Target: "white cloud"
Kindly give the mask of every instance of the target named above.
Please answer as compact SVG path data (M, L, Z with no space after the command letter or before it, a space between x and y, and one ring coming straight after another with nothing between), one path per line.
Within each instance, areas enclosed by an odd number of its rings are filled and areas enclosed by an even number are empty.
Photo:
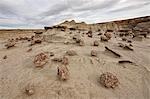
M149 11L150 5L150 1L148 0L97 0L1 0L0 3L0 28L4 27L15 28L42 28L46 25L53 25L59 22L63 21L67 19L75 19L78 21L85 21L89 23L103 22L112 20L130 18L148 15L150 15L150 9Z

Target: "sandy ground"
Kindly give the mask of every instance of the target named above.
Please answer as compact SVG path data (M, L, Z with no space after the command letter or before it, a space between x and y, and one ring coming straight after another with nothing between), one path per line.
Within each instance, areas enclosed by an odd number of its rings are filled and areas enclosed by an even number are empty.
M42 35L48 35L46 36L49 41L40 44L29 46L30 42L26 41L18 41L15 47L9 48L11 49L6 49L4 45L6 44L7 40L3 39L3 35L1 35L0 42L0 99L150 99L150 38L145 38L141 41L132 40L134 41L132 43L134 51L131 51L120 48L117 43L119 42L126 43L120 39L122 38L117 37L117 38L112 37L112 39L107 42L101 42L99 37L97 33L93 33L94 35L92 39L88 37L84 33L82 38L86 44L83 46L79 46L72 41L72 36L76 34L76 31L71 34L69 32L55 31L55 34L51 31L47 31ZM75 50L78 55L72 56L67 56L69 59L69 63L68 67L70 74L69 80L65 81L60 81L57 76L57 66L62 64L51 61L53 57L61 57L69 50ZM114 74L119 80L119 86L114 89L110 88L106 88L99 83L99 79L100 75L105 72L110 72ZM42 52L54 52L55 55L52 57L49 57L48 63L42 68L36 68L34 64L33 65L34 56ZM25 93L25 87L29 84L33 86L35 91L33 95L29 96ZM105 45L119 53L122 57L119 58L112 54L112 53L105 50ZM90 54L91 50L98 50L98 56L93 58ZM131 64L132 63L119 64L118 61L123 59L131 61L135 63ZM94 40L98 40L100 45L98 46L93 46ZM32 47L32 51L28 52L26 51ZM7 60L2 58L7 54ZM64 44L65 41L71 42L68 44Z

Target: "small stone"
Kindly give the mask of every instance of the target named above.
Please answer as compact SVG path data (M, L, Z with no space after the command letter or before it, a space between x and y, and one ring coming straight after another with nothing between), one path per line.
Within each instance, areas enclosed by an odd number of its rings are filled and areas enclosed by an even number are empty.
M102 33L98 33L97 35L102 35Z
M7 59L7 55L6 54L3 58L3 59Z
M132 40L127 40L128 43L132 43Z
M111 33L110 32L106 32L104 35L109 39L113 38L112 37Z
M91 52L91 56L93 56L97 57L97 53L98 54L96 50L92 50Z
M54 56L54 52L51 52L49 53L51 57Z
M78 54L73 50L70 50L65 53L70 56L74 56Z
M64 41L64 44L69 44L69 41Z
M99 41L95 40L93 45L95 46L99 46Z
M114 88L118 86L119 82L118 78L111 73L107 72L102 74L101 74L100 78L100 82L104 87L109 88Z
M69 71L67 67L68 66L63 65L58 67L57 68L57 73L58 77L60 80L65 81L69 79Z
M37 44L43 43L42 42L42 40L38 39L37 39L33 41Z
M80 40L79 44L80 46L84 46L85 44L83 40Z
M81 39L82 40L80 35L74 35L73 38L74 41L75 39L76 43L80 43Z
M29 85L25 87L25 93L29 96L33 95L35 92L34 87Z
M89 35L87 36L92 38L94 36L91 34L87 34Z
M92 38L93 37L92 32L93 31L88 31L89 32L85 34L89 35L87 36Z
M62 64L64 65L68 65L69 63L69 61L67 57L65 55L62 59Z
M106 36L102 35L104 36L101 36L101 41L108 41L109 40Z
M32 50L32 48L30 48L26 51L29 52L33 51Z
M132 43L131 45L130 43L129 46L133 47Z
M123 37L122 40L123 41L127 41L127 38Z
M119 47L123 47L126 46L122 43L118 43Z
M56 57L51 60L57 62L62 62L62 58L60 58Z

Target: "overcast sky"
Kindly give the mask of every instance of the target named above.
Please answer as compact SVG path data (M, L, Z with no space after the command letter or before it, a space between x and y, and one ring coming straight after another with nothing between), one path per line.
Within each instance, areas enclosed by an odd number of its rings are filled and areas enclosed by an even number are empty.
M136 17L150 15L150 0L0 0L0 28L42 28L45 26L49 26L57 24L64 21L65 20L69 20L73 19L77 21L84 21L88 23L96 23L109 21L123 19Z

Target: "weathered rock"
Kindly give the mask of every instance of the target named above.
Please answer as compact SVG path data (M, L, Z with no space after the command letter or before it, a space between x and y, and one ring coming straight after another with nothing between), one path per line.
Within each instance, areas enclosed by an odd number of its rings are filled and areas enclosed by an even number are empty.
M132 40L128 39L127 41L128 43L132 43Z
M73 38L73 40L77 41L76 42L76 43L80 43L82 40L80 35L74 35Z
M122 41L127 41L127 39L128 38L124 37L123 36Z
M122 43L118 43L119 48L120 47L124 47L125 45Z
M132 44L127 45L127 44L118 43L120 48L121 47L124 49L133 51Z
M69 63L69 61L67 57L65 55L62 59L62 64L64 65L68 65Z
M62 62L62 58L60 57L56 57L51 60L57 62Z
M80 40L79 44L80 46L84 46L85 44L83 40Z
M134 49L130 46L125 44L124 49L130 50L133 51Z
M130 43L129 46L133 47L132 43L131 45Z
M73 50L70 50L65 53L70 56L74 56L78 54Z
M92 34L88 34L88 37L92 38L94 36Z
M108 40L112 38L112 34L110 32L106 32L104 35L108 38Z
M96 50L92 50L91 52L91 56L93 56L97 57L98 54Z
M109 40L106 36L102 35L104 36L101 36L101 41L108 41Z
M42 43L42 40L41 39L38 39L34 40L35 45L36 44L38 44Z
M76 38L75 42L76 40L76 43L80 43L81 39L82 38Z
M65 43L66 45L70 43L69 41L64 41L64 45Z
M100 78L100 82L104 87L109 88L114 88L118 86L119 82L118 78L111 73L107 72L102 74L101 74Z
M69 71L67 67L68 66L63 65L61 67L60 65L57 69L57 74L59 79L63 81L70 79L69 78Z
M36 55L34 59L34 63L36 67L43 67L48 61L48 57L46 53L41 53L37 55Z
M97 40L95 40L93 45L95 46L99 46L99 41Z
M87 36L92 38L93 37L92 32L93 31L88 31L89 32L85 34L89 35Z

